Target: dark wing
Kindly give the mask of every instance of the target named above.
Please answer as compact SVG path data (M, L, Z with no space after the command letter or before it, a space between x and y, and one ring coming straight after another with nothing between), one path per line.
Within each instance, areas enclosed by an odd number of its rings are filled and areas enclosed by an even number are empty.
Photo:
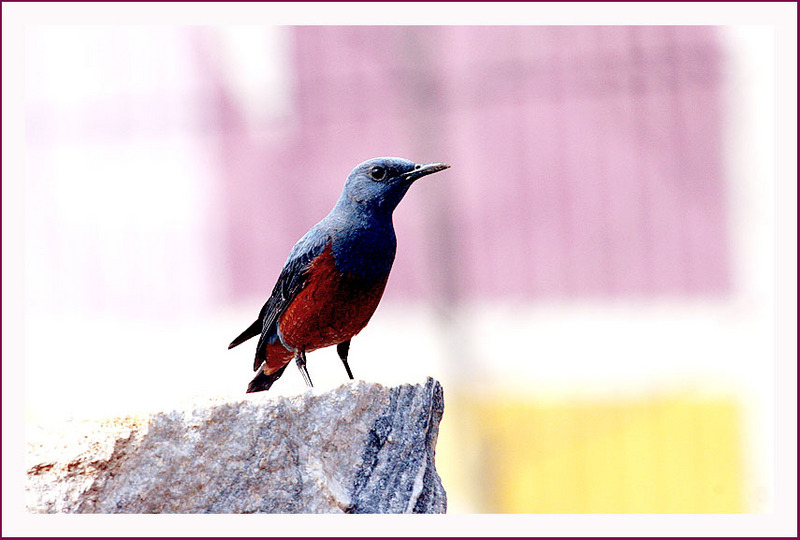
M256 357L262 356L266 342L262 343L279 317L305 285L306 275L311 262L321 253L330 241L330 235L323 232L323 222L320 222L298 241L292 249L269 298L262 308L257 319L245 330L230 343L228 350L258 335L262 335L257 350L262 353Z
M271 321L265 328L265 318L276 311L275 319L283 312L294 297L304 285L305 268L300 264L291 266L288 261L280 275L270 297L261 309L258 318L244 331L229 344L228 349L233 348L250 339L259 335L271 325ZM293 294L289 291L297 289Z
M321 253L330 241L329 235L319 233L318 226L309 231L293 248L282 270L270 296L262 308L257 319L229 345L230 349L260 334L254 365L254 370L258 369L265 355L265 348L270 339L274 337L276 330L275 325L280 316L306 284L308 270L312 261Z
M309 267L314 259L321 254L330 241L329 235L320 233L316 226L304 236L293 248L286 263L281 272L270 297L262 308L257 321L260 327L254 323L243 335L254 331L261 334L256 351L253 370L258 370L266 354L265 350L268 343L275 338L277 331L277 321L297 295L306 286Z

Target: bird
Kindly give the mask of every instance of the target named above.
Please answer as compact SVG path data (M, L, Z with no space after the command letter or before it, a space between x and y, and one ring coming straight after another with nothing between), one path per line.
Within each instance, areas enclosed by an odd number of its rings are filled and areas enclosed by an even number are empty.
M293 358L308 388L314 387L306 366L306 353L334 345L350 380L354 379L348 360L351 339L366 326L380 302L395 258L397 243L392 217L394 211L412 184L420 178L449 168L450 164L438 162L419 163L396 157L379 157L362 162L353 169L347 178L340 196L332 210L303 236L292 248L270 295L253 323L229 344L231 349L259 335L252 369L257 373L247 387L247 393L266 391L279 379Z

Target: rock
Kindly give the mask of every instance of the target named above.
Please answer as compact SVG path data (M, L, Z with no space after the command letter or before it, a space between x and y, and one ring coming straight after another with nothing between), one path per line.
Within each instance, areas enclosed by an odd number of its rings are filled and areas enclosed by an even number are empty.
M56 513L443 513L446 509L446 495L434 463L435 447L444 404L442 386L430 377L426 383L389 388L375 383L353 382L319 395L312 390L289 398L254 394L235 401L209 403L189 410L97 423L73 423L63 431L28 445L27 507L29 512Z

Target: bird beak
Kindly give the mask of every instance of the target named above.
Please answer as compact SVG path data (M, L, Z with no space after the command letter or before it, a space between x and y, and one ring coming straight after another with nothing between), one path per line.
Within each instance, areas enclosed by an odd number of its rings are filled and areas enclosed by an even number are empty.
M412 182L424 176L447 169L451 166L445 163L429 163L427 164L417 164L413 170L403 174L404 179L410 182Z

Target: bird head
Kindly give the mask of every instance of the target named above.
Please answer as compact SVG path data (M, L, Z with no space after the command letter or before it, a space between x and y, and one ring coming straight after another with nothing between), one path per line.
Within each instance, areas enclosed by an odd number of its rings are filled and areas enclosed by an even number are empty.
M399 203L413 182L424 176L449 168L449 164L441 163L434 163L418 164L405 159L390 157L382 157L368 160L355 167L349 175L339 202L350 207L354 205L358 211L381 212L391 213Z

